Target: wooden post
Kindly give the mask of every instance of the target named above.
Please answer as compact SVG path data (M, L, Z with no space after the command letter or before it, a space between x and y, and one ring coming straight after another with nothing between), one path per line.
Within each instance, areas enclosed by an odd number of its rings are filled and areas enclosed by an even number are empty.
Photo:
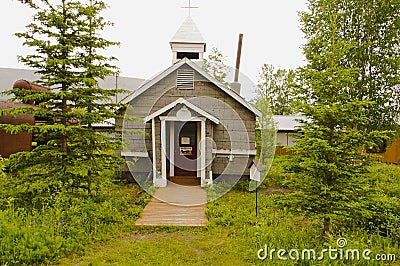
M165 119L161 119L161 163L162 169L161 173L162 175L162 179L167 179L167 162L166 155L167 157L166 144L166 121Z
M152 161L153 167L153 184L156 185L157 171L157 164L156 147L156 125L155 118L153 118L152 121L152 143L153 163Z
M206 176L206 119L202 119L201 124L201 187L203 187L207 184L205 184Z
M170 177L175 176L175 138L175 123L174 121L170 121L170 149L169 153L170 167Z

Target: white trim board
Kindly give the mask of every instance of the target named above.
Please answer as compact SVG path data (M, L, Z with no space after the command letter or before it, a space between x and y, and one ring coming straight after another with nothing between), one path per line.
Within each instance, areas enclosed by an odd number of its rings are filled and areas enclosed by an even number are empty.
M198 65L189 59L186 58L181 60L155 77L155 78L144 84L140 88L130 95L125 98L120 102L127 104L140 95L169 75L181 67L186 64L187 65L204 77L209 81L214 84L219 88L241 104L248 109L257 116L260 117L262 116L262 113L238 94L228 87L222 84Z
M188 101L183 98L179 98L179 99L166 106L145 118L145 123L159 116L173 108L179 104L182 104L191 109L202 116L205 117L210 120L216 124L220 123L219 119L215 117L207 112Z
M218 154L235 155L255 155L257 154L257 150L221 150L213 149L212 152L214 154Z
M147 152L139 152L127 151L123 151L122 153L121 151L121 156L128 157L133 157L148 158L149 156Z

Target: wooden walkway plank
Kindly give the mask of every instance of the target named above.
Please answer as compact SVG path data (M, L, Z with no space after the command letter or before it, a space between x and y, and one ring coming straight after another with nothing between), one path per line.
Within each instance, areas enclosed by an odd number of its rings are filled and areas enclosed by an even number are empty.
M206 192L199 186L184 186L169 182L167 187L158 189L149 203L144 209L140 218L135 223L135 225L146 226L205 226L208 221L207 217L205 215L205 206L207 197Z

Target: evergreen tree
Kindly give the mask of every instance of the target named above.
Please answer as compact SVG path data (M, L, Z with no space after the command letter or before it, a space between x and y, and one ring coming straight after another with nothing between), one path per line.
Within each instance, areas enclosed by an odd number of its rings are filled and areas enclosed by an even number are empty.
M288 186L296 190L286 197L286 204L295 210L300 210L305 213L315 215L323 220L325 234L331 230L331 222L336 220L351 219L356 210L357 203L367 199L365 192L365 174L368 166L371 162L371 155L364 152L366 147L379 145L391 132L373 130L370 126L370 110L375 108L378 103L370 99L359 99L356 92L359 88L359 68L351 68L344 63L357 44L344 38L339 37L337 30L343 17L340 13L328 12L325 17L323 37L308 35L309 41L304 50L309 62L301 71L302 85L298 92L306 97L300 108L305 118L301 137L292 149L297 155L293 159L291 170L295 172L295 177L287 182ZM329 1L309 1L313 4L332 6ZM332 33L329 39L325 36L326 31ZM315 50L316 45L321 49Z
M98 132L93 129L93 125L119 118L118 111L122 106L112 100L119 91L118 89L107 90L100 87L98 81L116 72L117 68L111 64L116 58L103 56L100 52L118 43L105 40L100 34L105 27L113 25L101 16L101 12L107 8L102 0L81 1L69 0L61 0L57 6L45 0L31 1L19 1L36 10L32 23L27 26L27 32L15 34L24 40L24 45L35 49L34 54L18 58L41 75L40 84L51 88L51 92L37 92L15 89L9 93L15 94L15 99L24 102L34 102L37 107L13 109L11 114L28 113L47 122L33 126L25 125L18 126L0 125L0 128L14 133L24 131L32 132L41 144L31 152L19 153L10 158L9 167L18 188L30 201L48 197L57 192L86 190L90 195L94 188L99 188L106 180L104 171L108 169L115 170L121 159L115 156L114 151L122 146L117 132L113 129Z

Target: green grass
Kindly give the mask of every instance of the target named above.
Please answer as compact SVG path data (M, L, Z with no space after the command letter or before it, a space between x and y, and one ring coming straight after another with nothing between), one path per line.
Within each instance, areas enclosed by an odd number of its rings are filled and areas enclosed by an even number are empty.
M257 262L257 250L264 245L258 244L262 238L274 235L274 238L281 238L283 231L276 235L272 229L276 227L282 219L288 220L292 218L286 217L283 212L275 212L265 208L261 211L262 215L268 214L272 215L264 225L256 218L252 203L254 203L254 194L237 191L233 191L214 203L209 204L207 213L210 218L208 226L201 228L165 227L146 228L146 227L135 228L133 232L111 242L106 245L101 245L95 248L83 258L64 259L60 265L252 265ZM309 228L309 224L298 218L295 224L285 224L284 228L293 232L300 228L303 233L295 236L294 242L301 242L307 231L305 228ZM264 226L271 235L264 234L260 229Z
M139 229L131 234L123 237L110 243L105 246L99 246L83 258L62 260L61 265L252 265L242 259L238 253L238 241L228 233L218 232L211 234L206 229L190 228L156 228L154 229Z
M92 245L110 240L113 236L132 230L134 220L138 218L149 198L138 186L120 186L116 185L108 188L108 192L95 197L74 197L58 195L53 206L44 206L39 210L28 210L14 206L12 200L9 201L8 206L0 210L0 265L35 265L43 263L50 263L56 261L62 256L68 254L82 254Z
M376 262L354 261L331 261L327 259L323 261L300 261L258 260L257 251L265 247L280 249L315 249L319 251L328 246L336 247L336 240L341 237L345 237L349 243L349 247L363 249L370 248L375 254L380 253L396 254L400 258L398 243L389 238L376 235L369 235L359 230L346 231L326 239L321 237L321 223L316 220L294 215L274 207L277 195L259 195L260 205L259 218L255 217L255 194L236 189L228 193L220 199L207 205L209 223L206 227L200 228L166 227L135 227L131 232L109 242L95 247L83 257L72 257L63 259L60 265L387 265Z
M13 208L12 202L0 211L0 265L33 265L38 264L55 265L399 265L400 256L399 237L393 234L387 236L352 225L347 227L340 224L334 226L335 233L327 238L321 237L322 225L320 220L295 214L278 207L277 202L283 195L271 194L271 190L262 189L259 195L259 217L255 216L255 194L247 191L247 184L242 183L221 198L208 204L206 212L209 222L206 227L193 228L183 227L135 227L134 222L139 216L150 197L137 186L114 185L108 189L108 193L92 199L82 199L60 198L55 206L32 212L26 210ZM363 250L369 248L376 254L395 254L398 262L356 261L331 260L327 259L320 261L280 261L267 259L263 261L258 259L257 252L266 246L270 249L314 249L318 252L330 246L336 249L336 240L341 237L347 238L349 248ZM396 215L400 194L400 167L377 164L371 168L371 184L387 196L380 203L388 205L393 202L390 215ZM279 188L280 181L286 177L283 166L285 158L283 157L275 161L264 188Z

